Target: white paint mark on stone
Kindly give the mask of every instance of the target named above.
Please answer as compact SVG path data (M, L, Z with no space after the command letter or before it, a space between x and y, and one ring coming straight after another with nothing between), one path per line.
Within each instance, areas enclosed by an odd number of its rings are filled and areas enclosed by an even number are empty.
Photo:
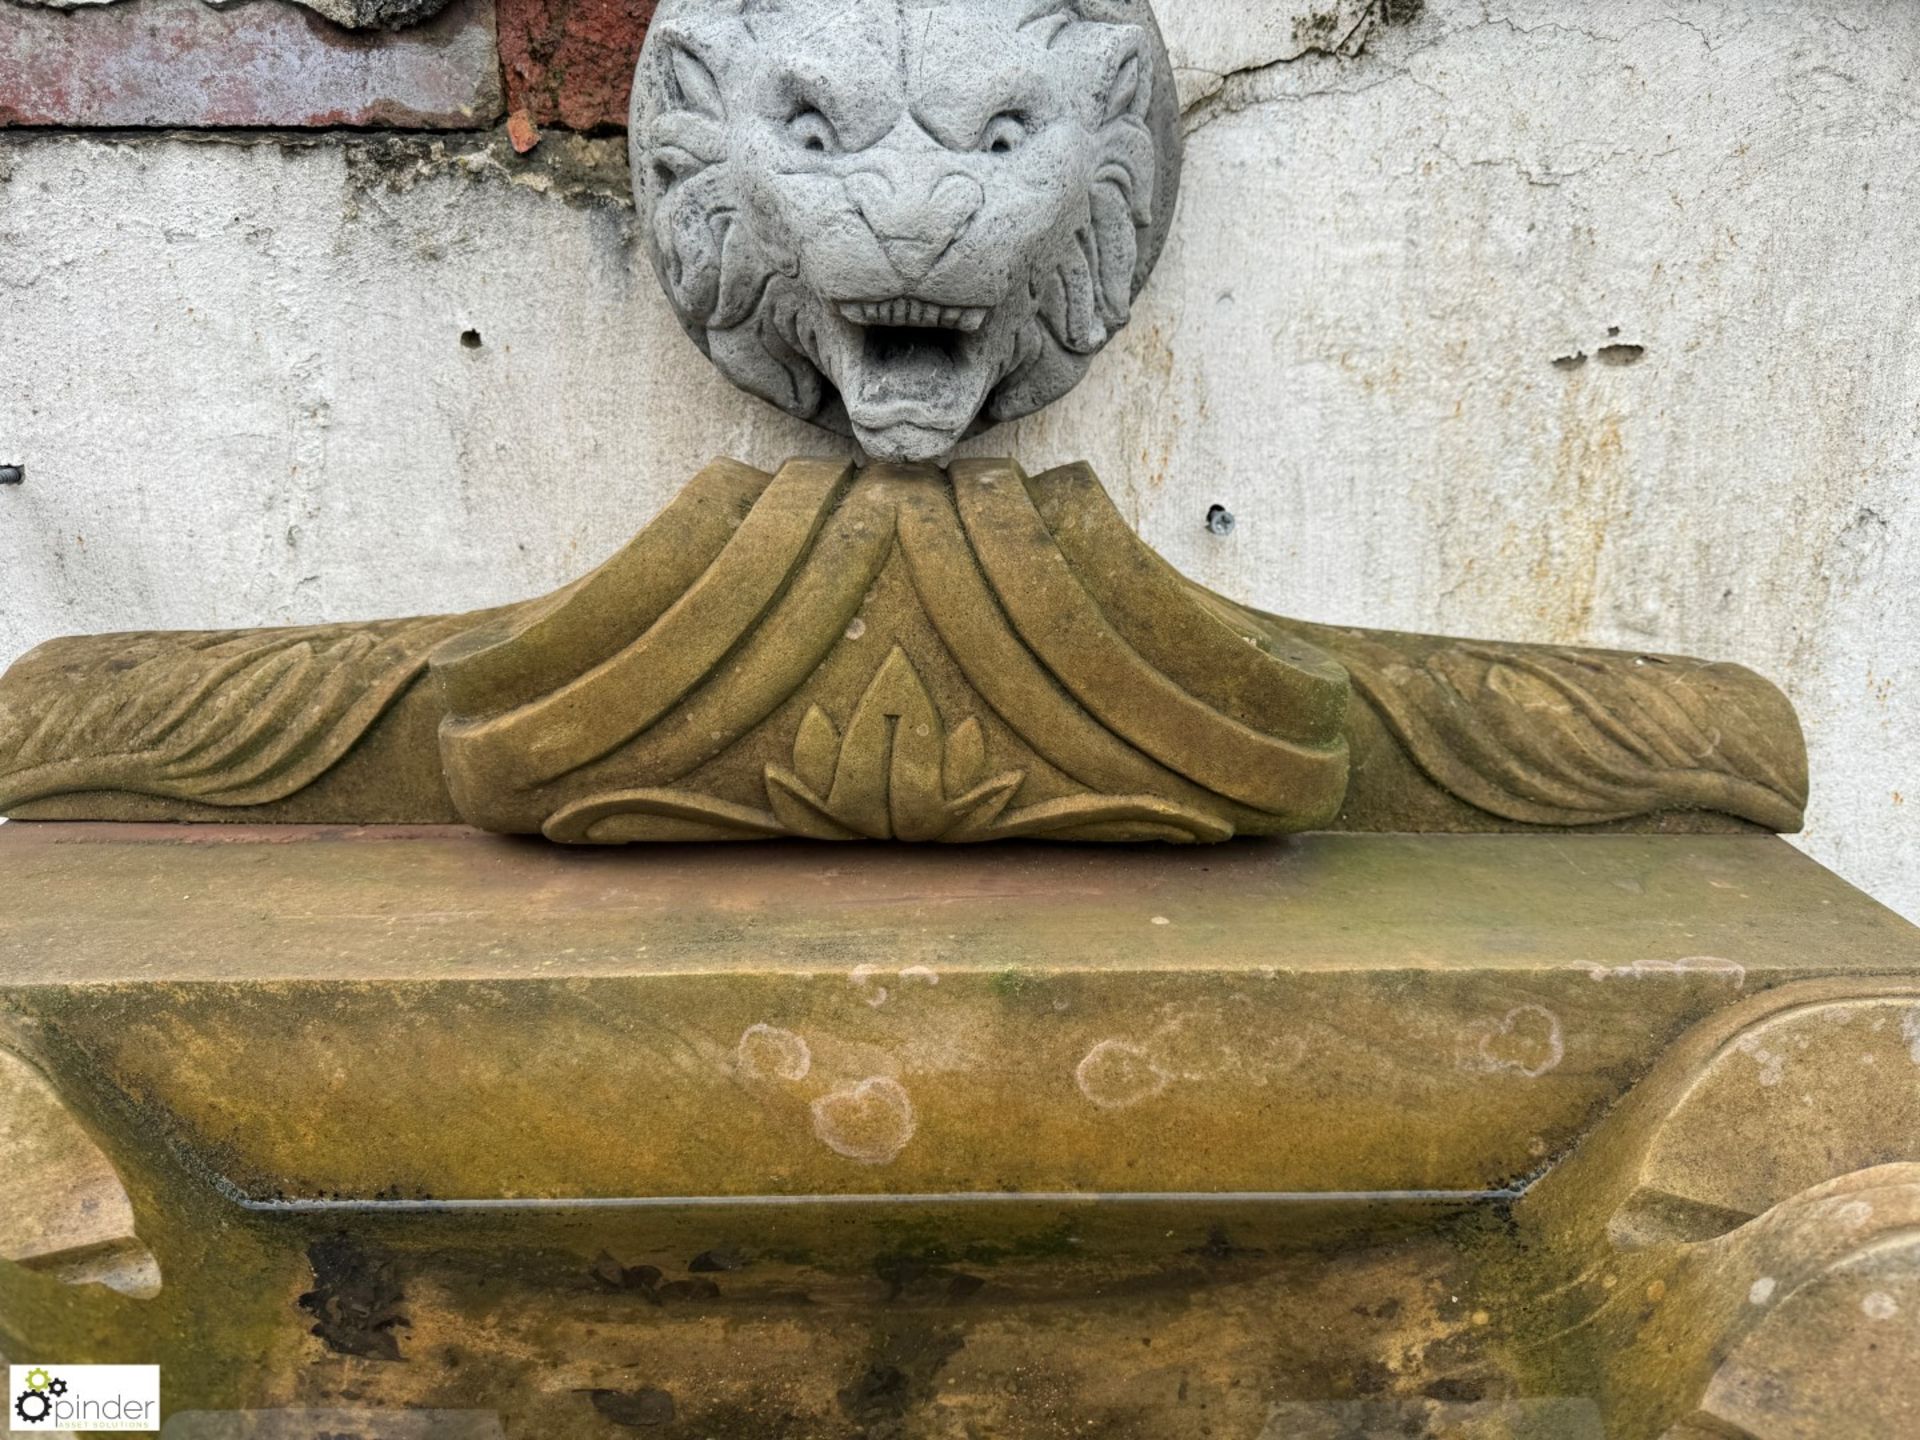
M1773 1276L1762 1276L1753 1282L1748 1293L1749 1304L1764 1305L1770 1300L1776 1288L1777 1283Z
M736 1051L737 1066L741 1073L753 1079L795 1081L805 1078L811 1070L811 1050L804 1039L791 1031L763 1023L755 1023L743 1032Z
M1151 923L1157 926L1165 926L1171 923L1169 918L1164 916L1156 915L1151 918Z
M1744 986L1745 966L1724 956L1698 955L1671 960L1654 958L1645 958L1617 966L1607 966L1585 961L1583 965L1593 980L1648 978L1663 975L1683 976L1704 975L1726 978L1736 989Z
M879 972L876 966L864 963L853 967L849 974L850 983L864 992L863 996L869 1005L877 1008L887 1002L890 993L886 987L874 982Z
M917 1119L908 1093L895 1079L877 1075L834 1090L812 1101L811 1110L815 1135L834 1152L863 1164L884 1165L896 1159L917 1130Z
M939 974L929 967L922 965L915 965L904 968L900 971L900 979L904 982L910 981L921 982L931 986L939 984Z
M1899 1306L1894 1297L1882 1291L1873 1291L1864 1297L1861 1306L1862 1311L1870 1320L1883 1321L1891 1319L1899 1313Z
M1534 1079L1556 1068L1564 1058L1564 1037L1560 1018L1544 1006L1529 1003L1511 1009L1498 1021L1485 1021L1469 1026L1465 1034L1473 1046L1461 1062L1463 1067L1487 1072L1512 1071Z
M1097 1042L1075 1068L1076 1082L1084 1097L1097 1107L1112 1110L1124 1109L1161 1094L1173 1078L1170 1072L1153 1061L1141 1047L1123 1040L1108 1039Z
M1901 1035L1908 1043L1910 1056L1916 1065L1920 1065L1920 1005L1915 1005L1903 1016L1901 1024Z
M845 638L850 641L858 641L864 636L867 630L867 624L863 617L856 616L850 621L845 630Z
M1866 1224L1873 1217L1873 1207L1868 1202L1861 1200L1853 1200L1842 1205L1835 1211L1835 1220L1851 1228L1857 1228Z
M1752 1057L1759 1065L1758 1083L1765 1088L1778 1085L1782 1078L1787 1055L1765 1049L1760 1034L1749 1032L1738 1037L1735 1043L1736 1048Z

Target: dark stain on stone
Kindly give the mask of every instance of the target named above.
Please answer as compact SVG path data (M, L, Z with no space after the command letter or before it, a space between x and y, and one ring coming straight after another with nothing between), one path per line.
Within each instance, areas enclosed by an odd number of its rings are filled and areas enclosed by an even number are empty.
M635 1428L654 1427L672 1423L677 1415L673 1396L667 1391L654 1386L631 1391L592 1389L587 1392L594 1408L599 1414L618 1425Z
M1389 25L1407 25L1412 23L1423 14L1426 0L1380 0L1380 14L1383 22Z
M934 1396L936 1375L950 1357L964 1347L965 1341L957 1332L911 1327L877 1335L868 1357L868 1363L850 1384L836 1392L840 1408L860 1429L863 1440L904 1440L907 1418Z
M956 1269L944 1262L948 1258L942 1251L928 1254L898 1253L879 1256L874 1263L874 1273L887 1285L886 1302L903 1300L960 1303L978 1293L987 1283L982 1277Z
M687 1268L692 1273L724 1273L745 1268L751 1263L751 1257L738 1247L723 1246L702 1252L691 1259Z
M1232 1243L1224 1227L1217 1225L1210 1228L1205 1242L1200 1245L1188 1248L1184 1253L1219 1262L1256 1258L1264 1254L1262 1250L1239 1247Z
M1343 1388L1360 1397L1372 1397L1391 1392L1395 1377L1391 1369L1380 1360L1368 1359L1355 1364L1346 1379L1347 1383Z
M392 1257L343 1235L315 1241L306 1251L314 1274L314 1288L298 1297L298 1305L317 1318L311 1332L337 1353L365 1358L395 1361L403 1359L395 1331L410 1324L400 1310L405 1298Z
M591 1277L602 1287L613 1290L641 1291L652 1297L663 1276L659 1268L649 1265L625 1266L609 1252L601 1251L590 1268Z
M711 1300L720 1298L721 1291L715 1282L704 1278L677 1280L661 1284L656 1291L661 1300Z
M921 1256L907 1254L881 1255L874 1262L874 1272L887 1286L886 1300L897 1301L911 1288L936 1272L937 1263Z
M601 1251L590 1268L589 1273L594 1282L603 1289L638 1293L656 1306L670 1300L710 1300L720 1298L720 1289L713 1281L703 1277L665 1281L661 1269L652 1265L627 1266L609 1252ZM695 1260L712 1259L716 1252L704 1252ZM688 1268L697 1270L703 1268L696 1263ZM711 1265L707 1268L718 1270L726 1267Z
M811 1418L794 1412L766 1394L757 1393L745 1403L721 1402L685 1416L680 1431L699 1440L812 1440L821 1433L811 1422Z
M1337 30L1340 16L1336 9L1322 12L1314 12L1296 19L1293 28L1293 37L1296 44L1309 45L1321 45L1333 39Z
M1485 1398L1486 1386L1483 1381L1475 1378L1454 1376L1438 1379L1425 1386L1421 1393L1427 1398L1445 1403L1474 1404Z

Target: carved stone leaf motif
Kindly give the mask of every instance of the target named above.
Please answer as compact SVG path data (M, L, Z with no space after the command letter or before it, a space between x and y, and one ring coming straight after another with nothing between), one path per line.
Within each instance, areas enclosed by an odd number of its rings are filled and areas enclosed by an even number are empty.
M970 716L947 732L921 679L902 649L895 646L874 676L841 738L818 705L809 708L796 740L793 771L769 765L766 774L768 798L775 813L792 833L827 839L866 838L923 841L974 836L987 829L1022 783L1023 773L1012 770L970 786L966 782L986 767L979 722Z
M1313 635L1346 664L1356 687L1419 767L1446 790L1495 815L1537 825L1591 824L1664 809L1701 809L1733 814L1779 830L1797 830L1807 795L1805 756L1791 708L1783 696L1737 666L1631 653L1496 645L1313 627Z
M910 658L895 645L864 692L843 736L819 705L810 705L796 732L792 768L765 767L768 812L733 804L689 790L637 790L602 796L564 808L544 828L551 840L592 842L668 838L652 821L701 827L701 838L756 838L783 834L821 840L884 839L961 842L1021 837L1102 839L1123 837L1216 841L1230 837L1232 827L1203 811L1149 795L1071 797L1007 809L1026 776L1016 769L985 777L987 758L979 719L967 716L948 731Z
M441 616L422 619L269 630L108 635L56 642L24 658L8 675L0 700L0 809L51 795L120 790L208 805L243 806L270 803L306 787L336 764L424 672L432 647L487 616Z

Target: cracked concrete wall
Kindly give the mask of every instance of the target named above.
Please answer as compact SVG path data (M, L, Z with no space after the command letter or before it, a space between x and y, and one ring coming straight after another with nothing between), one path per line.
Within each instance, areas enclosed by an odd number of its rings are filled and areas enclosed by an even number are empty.
M1806 847L1896 908L1920 919L1920 213L1920 7L1868 1L1355 0L1309 6L1161 0L1191 135L1181 217L1132 325L1058 408L975 443L1040 464L1089 457L1150 541L1203 583L1307 619L1712 654L1753 664L1790 690L1810 735L1815 783ZM730 390L679 334L631 232L616 141L551 137L523 160L502 139L38 134L0 138L0 465L24 465L25 484L0 487L0 663L56 632L289 622L471 607L550 589L596 562L647 520L697 464L722 451L765 464L835 442ZM1224 537L1204 525L1214 503L1239 517Z

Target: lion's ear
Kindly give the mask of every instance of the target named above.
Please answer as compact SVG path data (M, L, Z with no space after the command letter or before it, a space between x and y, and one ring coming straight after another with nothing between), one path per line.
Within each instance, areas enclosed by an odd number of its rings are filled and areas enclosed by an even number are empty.
M660 62L666 81L665 92L673 108L691 111L714 121L725 121L725 107L720 88L711 68L686 36L670 33L659 38L665 50Z
M1102 126L1127 118L1145 120L1151 102L1152 72L1146 57L1144 38L1137 26L1128 25L1110 27L1119 32L1106 57L1104 81L1101 90Z

